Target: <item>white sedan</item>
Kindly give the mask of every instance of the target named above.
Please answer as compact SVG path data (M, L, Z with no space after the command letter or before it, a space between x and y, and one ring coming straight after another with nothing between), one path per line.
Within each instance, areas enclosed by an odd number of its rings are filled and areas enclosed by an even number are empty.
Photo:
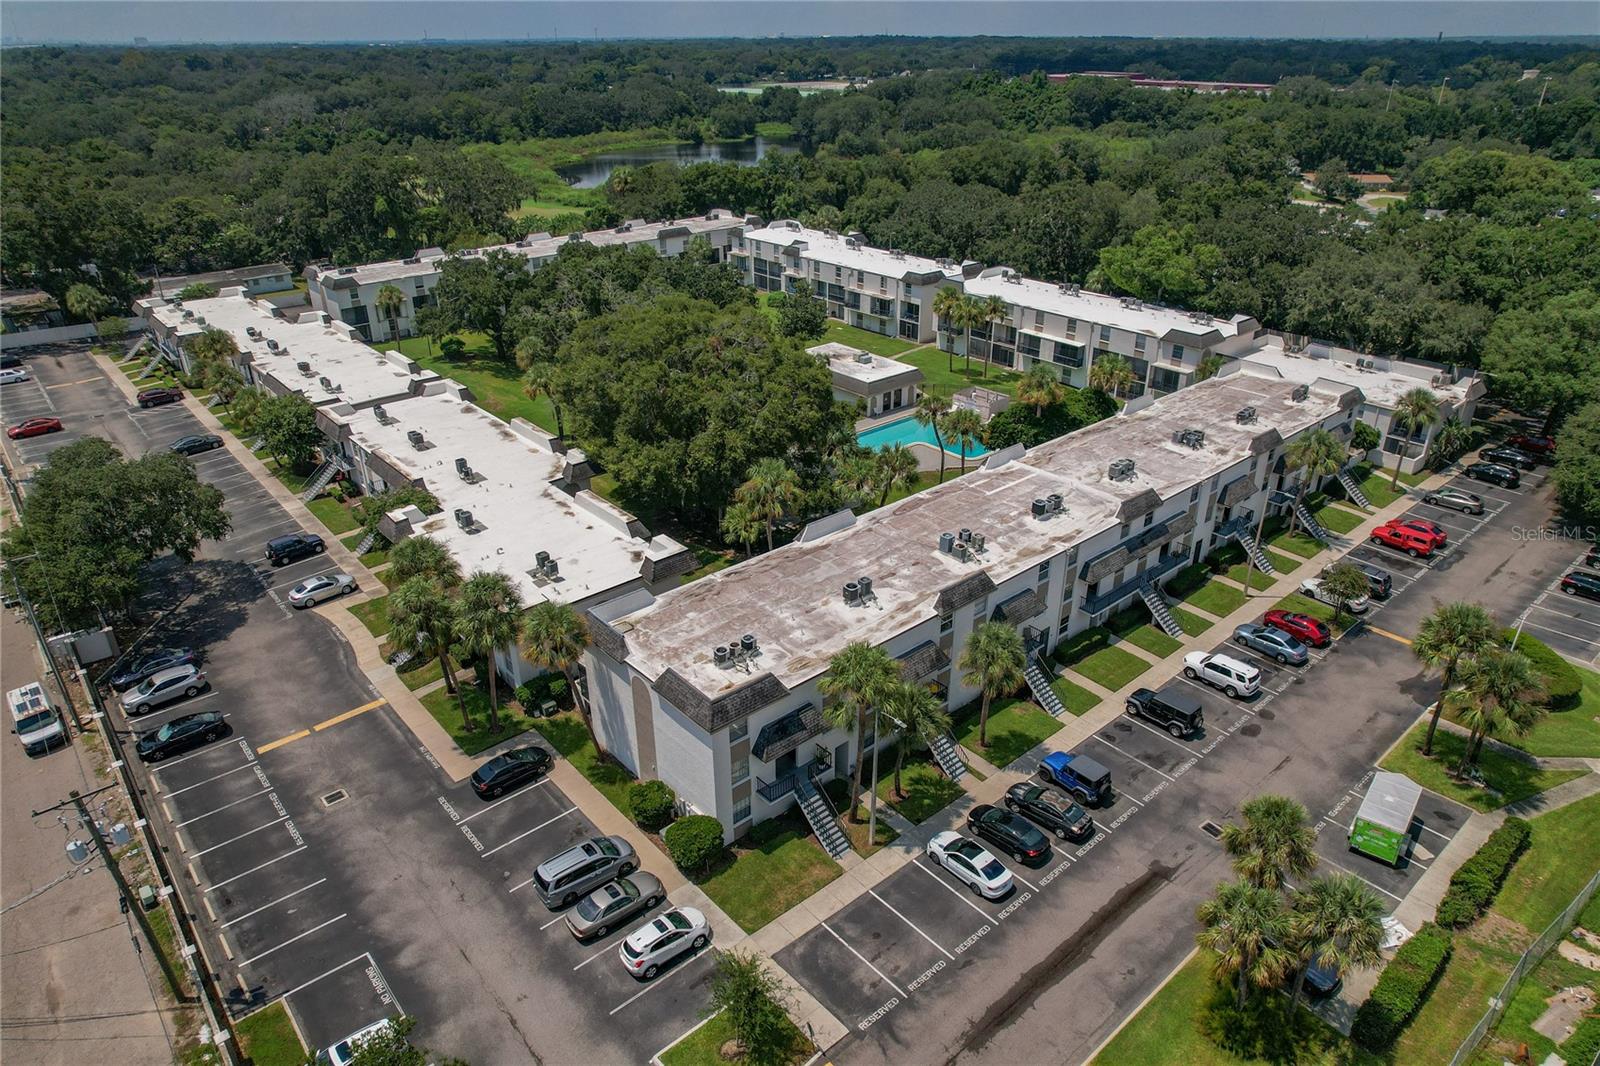
M1299 592L1310 598L1335 607L1339 606L1337 599L1327 591L1321 577L1313 577L1302 580ZM1368 596L1362 595L1344 602L1344 608L1353 614L1362 614L1368 610L1370 603Z
M288 593L288 602L296 608L310 607L327 600L358 591L358 586L355 578L343 572L335 572L306 579L295 585Z
M976 894L991 900L1000 899L1014 887L1011 872L981 845L953 831L944 831L935 836L926 847L930 857L964 883Z

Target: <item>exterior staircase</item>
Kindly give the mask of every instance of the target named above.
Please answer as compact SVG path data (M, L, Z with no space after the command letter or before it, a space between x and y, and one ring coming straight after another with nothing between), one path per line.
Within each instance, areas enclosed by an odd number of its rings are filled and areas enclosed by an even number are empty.
M309 502L317 497L339 471L340 467L335 461L330 459L324 461L307 484L301 496L302 500Z
M367 533L354 549L355 554L359 557L370 551L381 535L375 530Z
M153 373L156 369L166 358L165 353L158 348L156 352L142 369L138 377L143 378Z
M1257 569L1268 576L1276 573L1267 555L1256 541L1253 535L1247 532L1240 532L1237 537L1240 544L1255 563Z
M930 750L939 766L951 781L956 781L966 774L968 768L960 758L953 741L947 733L940 733L930 741Z
M1066 708L1051 686L1049 674L1042 666L1037 655L1028 656L1024 670L1025 678L1036 702L1048 713L1058 717L1065 712Z
M1295 516L1303 527L1317 540L1325 543L1331 540L1329 533L1316 519L1308 507L1303 503L1299 503L1294 506Z
M1337 475L1338 482L1345 489L1348 500L1369 511L1372 505L1348 470L1341 470Z
M1159 589L1150 581L1139 587L1139 595L1150 611L1154 621L1165 634L1172 638L1182 640L1185 635L1181 626L1173 615Z
M796 791L800 807L822 847L832 858L837 859L851 850L848 839L838 825L835 813L808 774L801 774Z

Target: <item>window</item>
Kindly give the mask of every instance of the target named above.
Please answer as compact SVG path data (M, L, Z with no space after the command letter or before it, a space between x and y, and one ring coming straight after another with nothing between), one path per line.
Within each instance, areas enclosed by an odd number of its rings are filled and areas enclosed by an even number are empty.
M982 598L973 604L972 617L975 623L981 622L986 611L986 598Z
M1099 338L1102 343L1109 343L1111 339L1111 330L1109 325L1101 324L1099 331Z
M1078 323L1076 318L1068 317L1065 321L1065 331L1068 336L1075 336Z
M893 301L888 300L876 297L872 297L870 305L870 313L877 317L890 317L893 313Z
M901 307L901 315L902 319L912 322L920 322L920 306L917 302L905 301Z
M749 728L749 724L748 720L742 720L730 727L729 737L731 743L741 740L748 736Z
M1135 352L1142 354L1146 351L1146 337L1141 334L1135 336L1134 345Z
M1196 484L1191 490L1189 503L1192 505L1198 501L1200 492L1200 485Z
M1125 521L1120 525L1119 535L1119 539L1126 538L1131 528L1129 521Z
M740 801L734 806L732 814L733 821L737 824L750 819L752 807L750 798L747 798Z
M1024 355L1036 359L1040 353L1041 341L1037 336L1025 333L1018 336L1018 351Z
M940 615L940 630L941 634L952 632L953 626L953 613L947 612Z
M1147 528L1152 525L1154 518L1154 512L1147 513L1143 520L1142 527Z
M1182 378L1180 374L1170 369L1158 367L1153 372L1151 379L1151 386L1159 392L1170 392L1177 391L1182 385Z
M1175 361L1182 361L1185 356L1185 350L1183 345L1175 343L1172 347L1172 359Z
M902 319L898 326L899 334L902 339L914 341L918 339L919 328L916 322Z
M731 783L736 786L748 780L750 776L749 763L748 759L737 759L732 768Z
M1042 328L1044 324L1044 315L1043 311L1035 308L1033 316L1033 323L1036 328Z
M1042 584L1049 580L1050 562L1048 561L1039 564L1037 570L1037 582Z

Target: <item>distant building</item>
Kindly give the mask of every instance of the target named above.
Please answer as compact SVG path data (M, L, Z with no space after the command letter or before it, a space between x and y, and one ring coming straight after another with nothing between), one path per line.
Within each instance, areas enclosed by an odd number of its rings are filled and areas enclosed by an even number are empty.
M267 263L226 270L179 275L167 275L148 278L154 294L160 296L173 296L189 285L206 284L218 289L237 286L242 288L245 295L253 297L265 293L281 292L295 288L295 277L292 267L283 263Z
M7 334L52 328L65 324L65 318L55 298L39 289L0 289L0 319Z
M817 345L807 350L827 362L832 376L834 400L853 404L859 401L865 405L866 418L877 417L915 406L924 374L916 366L836 342Z
M1390 189L1394 185L1394 180L1390 175L1383 173L1349 173L1349 177L1360 185L1365 193ZM1310 185L1315 185L1319 179L1316 171L1305 171L1302 175L1305 182Z
M1268 95L1276 88L1270 83L1224 82L1156 78L1139 72L1125 71L1082 71L1049 74L1048 79L1053 82L1063 82L1076 77L1089 77L1124 81L1138 88L1151 88L1169 91L1184 90L1207 94L1238 92Z

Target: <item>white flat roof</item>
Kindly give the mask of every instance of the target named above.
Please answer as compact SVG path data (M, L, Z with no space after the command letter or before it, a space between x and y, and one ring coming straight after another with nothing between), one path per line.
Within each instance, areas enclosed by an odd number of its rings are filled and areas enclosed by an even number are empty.
M1359 388L1367 404L1392 410L1406 392L1419 387L1427 388L1446 404L1457 405L1482 393L1484 387L1477 377L1451 381L1451 372L1422 364L1407 364L1381 357L1368 357L1348 350L1316 345L1309 352L1289 353L1280 339L1269 335L1264 346L1241 357L1242 362L1255 368L1260 373L1275 375L1287 381L1309 383L1320 378ZM1356 358L1370 359L1378 366L1371 369L1355 365ZM1395 366L1407 367L1406 371L1396 370Z
M1215 331L1225 338L1235 336L1242 322L1255 322L1247 316L1236 316L1230 320L1207 317L1199 318L1192 312L1080 289L1076 292L1057 284L1023 277L1008 268L1000 267L986 270L965 282L965 292L978 296L997 296L1012 304L1158 337L1174 330L1196 336Z
M807 349L808 353L826 359L832 373L869 385L910 372L921 374L920 369L914 365L878 355L838 342L828 342Z
M581 461L582 453L556 454L544 443L545 435L526 423L505 423L464 398L468 394L454 381L439 381L420 395L384 405L385 421L380 422L374 410L331 409L327 415L347 427L355 444L411 477L422 479L444 509L412 531L433 536L445 544L467 575L479 570L500 570L516 580L526 604L544 601L579 602L640 578L645 558L662 559L685 550L669 536L642 537L629 530L644 530L638 521L587 490L571 496L556 485L568 458ZM529 573L538 551L547 551L559 567L556 581L535 580ZM456 508L472 512L474 531L462 530L453 516ZM465 457L475 477L471 484L458 476L454 461ZM414 449L406 434L421 430L428 444L425 450Z
M791 220L778 220L764 228L744 231L746 241L756 241L787 247L803 242L805 256L815 260L852 269L898 278L910 273L939 273L952 280L961 280L962 272L959 264L877 248L848 236L807 228Z

